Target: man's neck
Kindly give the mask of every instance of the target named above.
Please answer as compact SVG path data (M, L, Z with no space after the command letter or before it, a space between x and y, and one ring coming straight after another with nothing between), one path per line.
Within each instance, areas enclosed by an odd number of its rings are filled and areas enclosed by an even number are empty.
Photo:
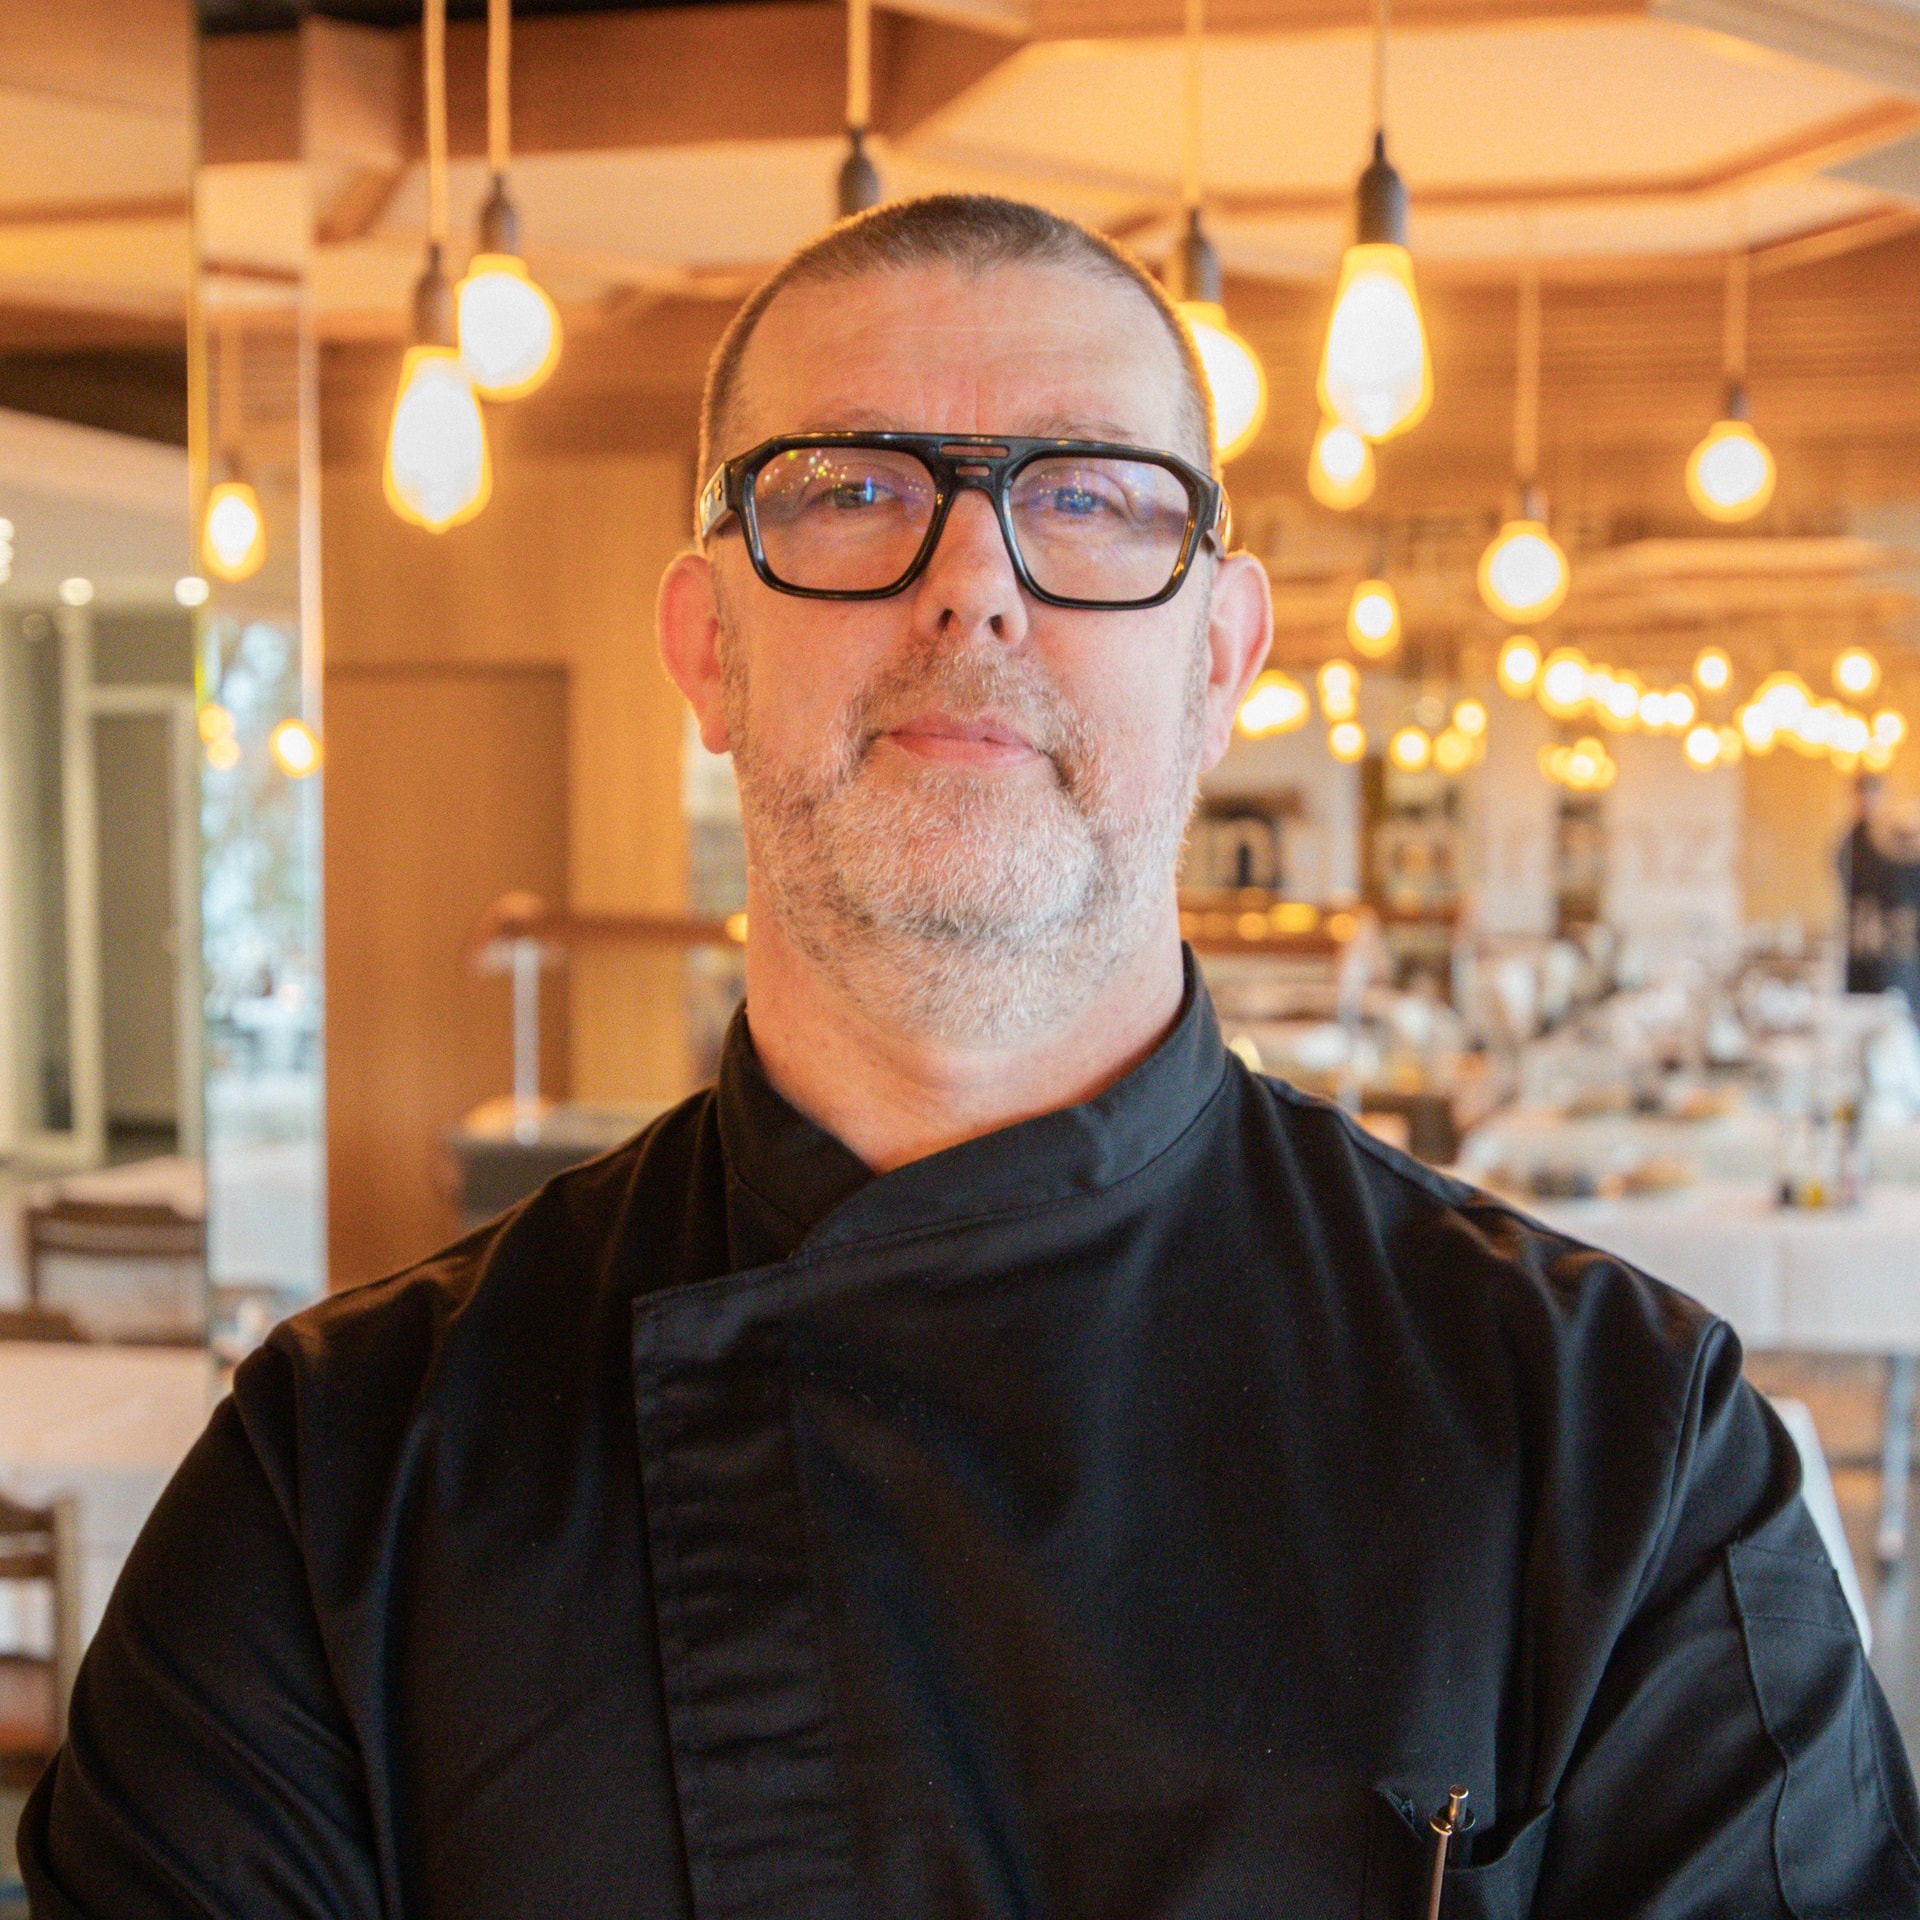
M1153 1052L1180 1014L1184 984L1176 910L1171 893L1148 941L1105 982L1078 1012L1057 1027L1004 1046L975 1049L885 1024L849 999L787 939L770 910L750 914L747 948L748 1020L756 1052L773 1086L802 1113L840 1140L876 1172L884 1172L1003 1127L1092 1098Z

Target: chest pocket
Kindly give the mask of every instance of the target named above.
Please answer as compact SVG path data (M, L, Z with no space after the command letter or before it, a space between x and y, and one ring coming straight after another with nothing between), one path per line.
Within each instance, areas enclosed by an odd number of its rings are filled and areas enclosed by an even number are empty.
M1553 1812L1550 1806L1529 1815L1511 1834L1481 1836L1466 1862L1446 1869L1441 1909L1442 1920L1524 1920L1531 1910ZM1400 1797L1382 1788L1375 1796L1367 1859L1363 1920L1427 1920L1435 1838L1425 1818Z

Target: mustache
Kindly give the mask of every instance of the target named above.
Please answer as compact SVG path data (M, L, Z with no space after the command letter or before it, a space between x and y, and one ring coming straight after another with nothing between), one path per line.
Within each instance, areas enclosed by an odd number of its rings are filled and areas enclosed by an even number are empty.
M1091 730L1042 669L1029 657L977 645L956 652L951 647L921 647L884 670L849 704L842 732L852 768L863 766L878 740L900 723L934 706L962 720L993 715L1010 723L1052 764L1064 787L1075 788L1094 758Z

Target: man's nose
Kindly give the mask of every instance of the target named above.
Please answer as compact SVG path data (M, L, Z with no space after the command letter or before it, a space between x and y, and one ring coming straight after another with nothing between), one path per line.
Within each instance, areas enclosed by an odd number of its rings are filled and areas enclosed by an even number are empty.
M935 551L918 585L915 601L915 625L925 636L952 639L989 634L1004 642L1019 642L1028 630L1028 609L990 498L976 488L968 488L954 501Z

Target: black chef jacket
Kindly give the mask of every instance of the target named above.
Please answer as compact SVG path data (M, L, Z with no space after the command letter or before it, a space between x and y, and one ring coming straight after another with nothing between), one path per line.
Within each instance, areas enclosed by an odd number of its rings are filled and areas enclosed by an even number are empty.
M298 1315L249 1359L139 1541L78 1681L68 1744L26 1812L22 1862L39 1919L355 1920L1413 1920L1424 1915L1432 1812L1460 1782L1480 1823L1448 1874L1447 1915L1716 1920L1920 1914L1913 1782L1837 1582L1799 1498L1791 1443L1742 1378L1731 1332L1664 1287L1376 1144L1340 1113L1230 1059L1192 969L1185 1011L1158 1051L1105 1094L875 1177L774 1093L736 1023L717 1086L431 1262Z

